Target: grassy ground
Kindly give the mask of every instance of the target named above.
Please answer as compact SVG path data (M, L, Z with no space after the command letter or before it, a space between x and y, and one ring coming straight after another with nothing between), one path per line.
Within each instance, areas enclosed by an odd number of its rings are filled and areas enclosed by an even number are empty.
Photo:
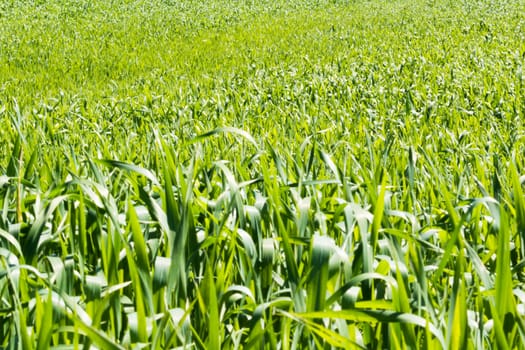
M122 0L10 1L0 3L0 122L0 230L0 348L205 348L520 348L525 341L525 198L523 193L525 84L525 3L521 1L294 1L159 1Z

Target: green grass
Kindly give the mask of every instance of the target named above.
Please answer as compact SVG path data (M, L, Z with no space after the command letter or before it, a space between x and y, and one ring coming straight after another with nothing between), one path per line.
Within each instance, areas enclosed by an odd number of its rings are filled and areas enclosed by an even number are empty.
M521 1L308 1L127 1L10 1L0 3L0 123L0 223L0 349L82 348L208 348L212 349L385 348L523 348L525 337L525 200L524 196L525 104L525 3Z

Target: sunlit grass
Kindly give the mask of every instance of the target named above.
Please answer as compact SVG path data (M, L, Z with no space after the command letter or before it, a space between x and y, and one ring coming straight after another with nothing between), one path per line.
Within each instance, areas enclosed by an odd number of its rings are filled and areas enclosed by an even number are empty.
M247 348L520 348L524 341L525 202L523 196L524 33L525 11L523 2L369 1L156 1L69 1L4 2L0 6L0 122L0 231L0 347L9 349L80 348Z

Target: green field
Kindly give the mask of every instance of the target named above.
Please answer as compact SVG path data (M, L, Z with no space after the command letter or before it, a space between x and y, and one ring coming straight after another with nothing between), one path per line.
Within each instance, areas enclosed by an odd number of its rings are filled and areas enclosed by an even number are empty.
M525 328L525 1L366 0L8 0L0 2L0 345L0 349L314 349L525 349Z

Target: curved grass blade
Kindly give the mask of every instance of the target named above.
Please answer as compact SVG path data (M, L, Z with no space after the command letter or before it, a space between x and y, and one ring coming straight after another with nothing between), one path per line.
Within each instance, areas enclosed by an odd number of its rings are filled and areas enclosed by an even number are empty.
M353 322L378 323L398 323L414 325L424 328L429 327L431 332L440 342L444 349L445 342L442 334L433 324L429 324L427 320L417 315L393 311L387 310L348 309L350 310L330 311L323 311L300 313L290 313L290 315L300 319L342 319Z
M161 186L156 176L149 170L139 166L121 161L105 159L100 159L95 162L106 165L110 167L116 168L130 172L139 174L145 177L151 181L155 185Z
M195 143L212 136L224 133L229 133L238 135L242 137L248 141L252 144L258 149L259 147L257 143L253 137L247 132L241 129L232 127L220 127L205 133L197 136L190 140L190 143Z

